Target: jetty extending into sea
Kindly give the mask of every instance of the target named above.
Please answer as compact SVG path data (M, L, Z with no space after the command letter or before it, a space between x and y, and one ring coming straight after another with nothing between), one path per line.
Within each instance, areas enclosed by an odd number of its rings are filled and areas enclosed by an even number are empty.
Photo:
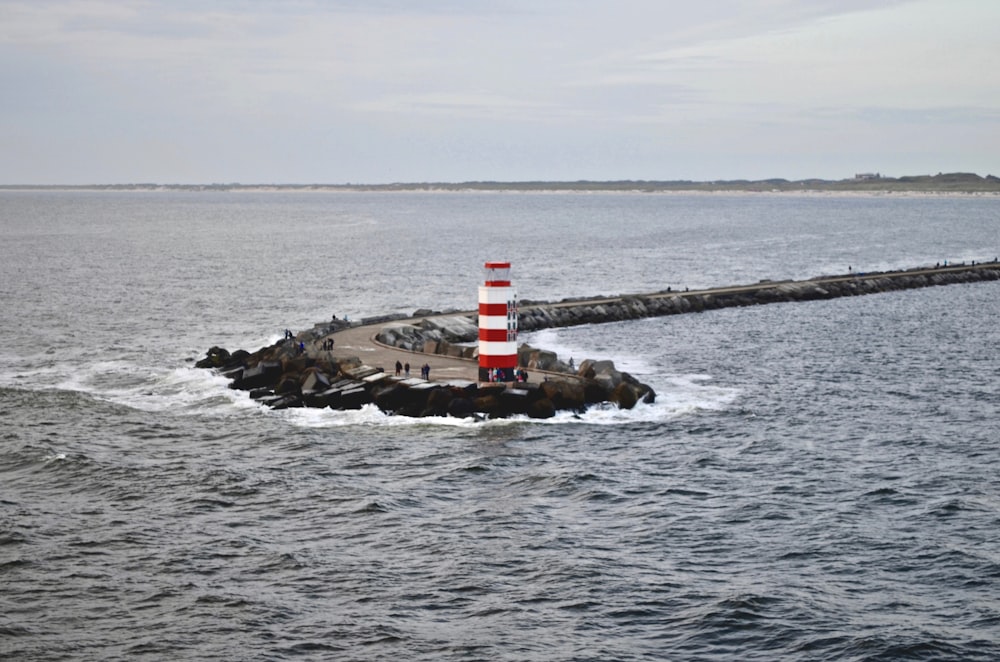
M520 414L544 419L561 410L581 411L603 401L627 409L656 398L653 390L607 361L587 359L575 365L543 349L523 345L518 348L518 362L528 375L527 382L485 383L478 382L477 311L443 312L420 309L412 314L393 314L351 321L334 318L252 353L212 347L197 366L217 370L232 380L232 387L250 392L251 397L272 408L308 406L353 409L372 403L385 412L412 416L503 417ZM683 292L669 289L652 293L543 302L522 302L518 314L521 332L576 325L603 323L742 306L821 300L935 286L1000 280L1000 262L981 263L939 265L902 270L820 276L806 280L770 281ZM429 379L413 377L424 365L430 369ZM396 362L411 369L396 375Z

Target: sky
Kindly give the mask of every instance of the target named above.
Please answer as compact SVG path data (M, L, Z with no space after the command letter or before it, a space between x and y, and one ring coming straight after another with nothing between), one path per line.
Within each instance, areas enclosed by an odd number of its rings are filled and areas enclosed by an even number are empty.
M1000 175L1000 0L284 0L0 0L0 184L278 184L503 181L795 179L843 179L865 171L894 176L959 172Z

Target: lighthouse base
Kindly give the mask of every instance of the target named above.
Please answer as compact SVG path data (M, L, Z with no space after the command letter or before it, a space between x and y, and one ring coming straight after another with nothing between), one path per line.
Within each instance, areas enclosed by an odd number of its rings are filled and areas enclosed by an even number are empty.
M478 372L478 380L481 382L488 382L492 381L499 382L511 382L515 381L514 367L500 368L488 368L480 366Z

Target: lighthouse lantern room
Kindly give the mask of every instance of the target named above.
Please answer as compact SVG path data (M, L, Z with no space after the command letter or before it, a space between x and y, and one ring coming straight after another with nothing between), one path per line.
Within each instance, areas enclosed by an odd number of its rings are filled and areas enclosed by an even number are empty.
M510 262L485 262L485 283L479 287L479 381L489 381L493 375L501 381L509 381L514 379L514 371L517 366L517 337L518 319L516 293L510 282Z

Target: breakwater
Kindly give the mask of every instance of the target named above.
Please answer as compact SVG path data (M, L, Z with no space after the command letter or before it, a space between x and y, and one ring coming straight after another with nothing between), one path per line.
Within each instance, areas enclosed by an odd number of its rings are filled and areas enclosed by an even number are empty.
M519 312L519 328L524 332L572 325L609 322L703 311L732 307L821 300L935 286L1000 280L1000 265L995 261L990 263L926 268L859 274L852 273L833 276L823 276L801 281L764 281L754 284L690 292L663 291L655 293L596 299L524 305Z
M344 410L359 409L370 404L387 413L414 417L443 416L486 419L523 415L533 418L550 418L560 411L582 412L592 405L606 402L628 410L640 402L652 403L655 398L654 390L625 373L617 371L611 361L583 361L577 374L528 381L526 372L523 381L480 383L475 380L412 378L407 374L391 374L381 367L363 363L355 356L334 357L332 352L305 350L304 333L251 353L241 350L231 352L214 346L195 367L214 369L231 381L231 388L248 392L251 398L273 409L304 407L328 408Z
M519 331L526 332L577 325L605 323L744 306L822 300L936 286L1000 280L1000 264L995 260L989 263L914 268L905 270L821 276L806 280L769 281L690 292L666 290L652 293L543 302L522 301L519 310ZM411 351L471 358L475 356L475 348L469 344L476 340L478 332L475 313L435 314L430 311L418 311L412 319L388 324L375 336L379 342ZM570 372L574 369L550 352L526 346L519 348L520 364L530 369Z
M575 366L549 351L524 344L518 347L518 364L536 378L515 383L483 384L472 378L434 381L390 373L391 366L364 364L354 355L333 352L337 339L351 333L370 345L401 353L382 357L386 362L435 359L465 365L470 375L476 366L478 329L475 312L443 313L421 309L412 316L389 315L351 323L340 320L322 323L253 353L212 347L197 367L216 369L231 380L232 388L249 391L252 398L274 409L306 406L353 410L371 403L388 413L412 416L507 417L515 414L546 419L561 410L582 411L594 404L608 401L624 409L656 399L652 388L617 370L612 362L588 359ZM996 261L984 264L956 265L873 273L822 276L802 281L771 281L692 292L659 291L654 293L549 302L523 302L519 312L519 328L523 331L628 320L733 307L821 300L935 286L1000 280L1000 265Z

